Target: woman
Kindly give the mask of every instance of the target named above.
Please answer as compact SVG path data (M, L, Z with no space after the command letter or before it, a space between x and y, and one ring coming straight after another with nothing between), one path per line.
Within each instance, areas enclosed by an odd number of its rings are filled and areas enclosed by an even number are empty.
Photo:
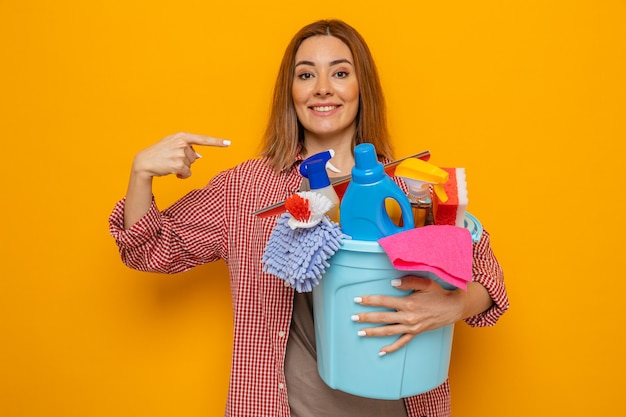
M181 272L207 262L223 259L228 263L234 312L234 339L230 386L226 412L227 416L425 416L450 415L449 387L447 382L428 393L398 401L385 401L360 398L328 388L320 379L316 369L312 309L309 295L297 294L276 277L263 272L260 257L275 223L274 218L260 219L250 213L283 199L303 186L297 167L303 158L328 149L336 150L332 163L341 173L328 172L330 176L349 174L353 163L353 148L357 143L372 142L384 161L392 158L381 87L373 60L365 42L353 28L339 20L313 22L295 34L285 53L276 83L272 110L260 158L246 161L217 175L205 188L191 192L160 214L152 196L152 178L173 173L182 179L191 175L190 167L199 157L193 145L224 147L230 143L221 139L185 133L169 136L135 155L126 197L116 205L110 219L110 229L118 244L123 261L129 266L140 270L170 273ZM425 279L405 276L399 289L415 291L405 298L363 295L363 305L378 305L392 308L398 312L358 314L367 336L398 335L398 340L380 351L390 353L405 345L416 334L464 319L472 326L492 325L508 307L501 270L490 249L488 232L483 237L474 247L474 280L465 291L447 291ZM368 323L384 323L388 326L368 327Z

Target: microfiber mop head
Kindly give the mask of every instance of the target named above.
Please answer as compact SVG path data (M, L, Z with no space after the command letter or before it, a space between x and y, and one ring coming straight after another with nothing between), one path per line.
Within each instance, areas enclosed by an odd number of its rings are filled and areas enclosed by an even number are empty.
M279 217L267 243L262 259L264 271L273 274L286 281L299 292L310 292L314 286L318 285L321 278L329 264L327 260L338 250L342 240L350 237L343 234L338 224L331 221L323 214L332 207L332 203L326 196L313 192L299 192L288 198L285 205L288 211Z

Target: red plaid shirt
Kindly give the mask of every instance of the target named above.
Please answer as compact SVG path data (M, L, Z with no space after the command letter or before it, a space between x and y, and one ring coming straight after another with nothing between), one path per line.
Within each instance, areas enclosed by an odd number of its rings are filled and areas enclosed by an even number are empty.
M241 417L260 416L274 417L290 415L284 371L284 360L291 320L294 291L278 278L262 271L261 257L275 223L275 218L262 219L252 215L254 211L282 200L299 190L302 178L295 167L277 175L264 159L253 159L218 174L205 188L192 191L161 213L154 202L148 213L128 231L123 228L124 199L117 203L109 219L111 234L116 240L124 263L133 269L171 274L184 271L204 263L223 259L228 265L231 287L234 321L234 340L229 393L225 415ZM474 279L486 287L494 301L493 307L484 313L466 320L472 326L493 325L509 306L500 267L491 251L488 234L484 232L482 240L474 245ZM450 412L449 387L448 381L432 391L405 400L409 417L449 416Z

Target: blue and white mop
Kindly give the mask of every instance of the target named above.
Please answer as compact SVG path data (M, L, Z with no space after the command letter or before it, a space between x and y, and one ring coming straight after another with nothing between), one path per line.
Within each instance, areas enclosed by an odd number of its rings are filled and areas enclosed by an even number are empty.
M338 224L330 220L325 214L329 209L333 207L333 203L325 196L314 192L307 191L295 193L285 201L286 212L279 217L267 243L262 259L263 270L288 282L292 288L299 292L309 292L316 286L329 265L327 261L339 248L343 239L350 239L348 235L343 234Z

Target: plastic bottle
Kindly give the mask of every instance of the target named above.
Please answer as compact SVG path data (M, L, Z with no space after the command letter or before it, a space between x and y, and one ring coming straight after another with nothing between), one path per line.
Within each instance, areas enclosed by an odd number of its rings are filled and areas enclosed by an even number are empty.
M355 164L352 170L352 178L341 201L340 220L342 231L356 240L375 241L383 237L413 228L414 222L411 206L407 197L399 186L385 173L383 164L378 161L374 146L368 143L356 145L354 150ZM402 211L403 226L397 226L390 218L385 205L386 198L396 200Z
M395 175L404 179L409 189L408 197L411 204L414 218L414 227L419 227L434 224L434 219L432 207L432 199L430 191L431 184L435 192L441 201L445 202L447 198L443 185L448 179L448 173L436 166L427 162L415 158L411 158L404 161L396 167Z
M310 190L321 194L327 197L333 204L333 206L326 214L333 222L339 222L339 213L340 201L338 196L330 182L326 169L326 163L328 162L323 159L308 159L303 162L300 171L305 173L303 175L308 178L310 186Z
M420 227L434 224L434 219L432 209L432 200L428 184L415 181L412 181L405 179L409 189L407 196L408 196L412 209L414 220L414 227Z

